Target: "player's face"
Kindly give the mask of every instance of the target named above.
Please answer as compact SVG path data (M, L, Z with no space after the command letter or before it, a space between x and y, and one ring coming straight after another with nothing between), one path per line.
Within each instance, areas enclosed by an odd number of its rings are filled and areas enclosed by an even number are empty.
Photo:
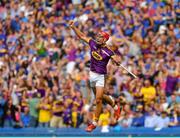
M97 44L104 44L106 41L102 34L97 34L96 39L95 37Z

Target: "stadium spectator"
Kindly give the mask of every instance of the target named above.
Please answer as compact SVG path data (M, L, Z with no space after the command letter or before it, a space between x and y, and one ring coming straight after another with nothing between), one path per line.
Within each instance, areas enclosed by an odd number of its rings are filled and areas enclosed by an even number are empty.
M24 113L21 113L21 115L22 127L30 127L30 123L31 119L30 121L31 118L29 113L29 109L30 108L26 107L25 106Z
M50 123L50 127L53 127L58 128L63 127L63 120L62 116L64 108L63 105L63 100L59 95L59 98L58 96L54 102L53 101L52 112L52 117Z
M174 107L169 110L170 118L169 126L172 127L180 126L179 125L179 111L177 103L175 106L174 104Z
M17 121L18 121L16 117L16 112L18 109L12 104L12 100L10 97L6 102L4 108L4 127L14 127L16 122Z
M39 94L35 93L31 95L30 95L28 100L28 104L30 117L30 126L33 127L37 127L38 125L38 117L39 119L38 107L40 100L38 97L38 95Z
M156 92L156 91L155 87L151 85L149 80L145 80L144 82L144 86L140 89L142 90L140 90L143 96L143 99L145 103L147 103L153 100L155 100Z
M141 110L141 106L139 106L141 105L137 106L134 117L133 116L132 125L134 127L143 127L144 125L145 117L142 111Z
M163 111L156 121L157 121L157 123L156 127L159 128L164 128L168 127L169 123L170 123L170 119L167 115L167 112Z
M49 127L50 120L51 116L51 104L48 97L44 97L40 102L38 107L39 109L39 127Z
M101 126L102 127L101 132L104 132L102 133L107 132L105 133L109 132L109 125L112 123L109 121L112 121L108 118L110 118L110 113L107 108L104 108L103 111L100 116L99 121L99 126Z
M151 109L147 112L150 114L145 117L145 122L144 127L149 128L153 128L157 127L157 123L158 117L156 114L153 110L154 109Z
M132 117L129 117L131 116L127 113L124 114L124 115L119 118L118 123L121 127L126 127L124 128L131 127L132 123Z

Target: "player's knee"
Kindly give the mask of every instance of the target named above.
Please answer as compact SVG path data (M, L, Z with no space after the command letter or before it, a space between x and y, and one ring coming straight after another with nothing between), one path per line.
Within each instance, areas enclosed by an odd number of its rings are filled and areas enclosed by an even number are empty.
M96 98L96 104L102 103L102 98Z

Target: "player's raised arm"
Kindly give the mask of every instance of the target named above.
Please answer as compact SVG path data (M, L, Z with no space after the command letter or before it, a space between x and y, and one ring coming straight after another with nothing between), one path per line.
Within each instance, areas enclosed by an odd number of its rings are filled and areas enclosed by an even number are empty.
M69 27L74 30L74 31L78 37L87 43L89 43L90 38L88 37L82 32L74 25L74 21L70 21L69 23Z

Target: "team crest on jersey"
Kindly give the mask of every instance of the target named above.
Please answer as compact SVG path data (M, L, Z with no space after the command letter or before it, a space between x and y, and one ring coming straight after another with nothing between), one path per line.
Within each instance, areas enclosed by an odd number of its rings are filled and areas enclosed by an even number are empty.
M92 51L92 56L97 60L102 60L103 59L101 55L99 55L96 51Z

